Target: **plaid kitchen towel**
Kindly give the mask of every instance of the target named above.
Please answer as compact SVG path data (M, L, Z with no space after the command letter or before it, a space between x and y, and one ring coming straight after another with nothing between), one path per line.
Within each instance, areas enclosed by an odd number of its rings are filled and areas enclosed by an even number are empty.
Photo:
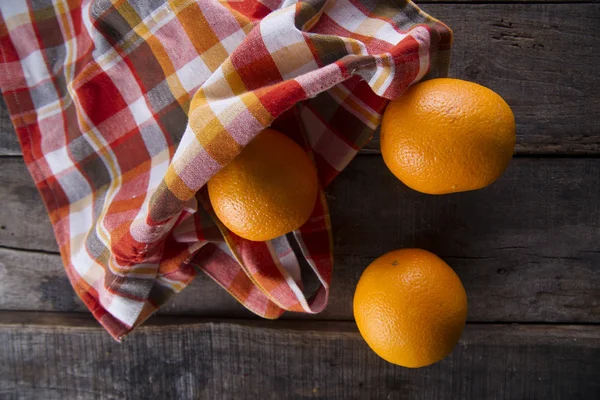
M22 147L24 159L48 209L67 274L78 295L111 335L119 340L194 279L196 268L204 271L245 306L262 317L277 318L285 310L310 313L320 312L327 304L332 268L332 243L327 205L322 190L310 220L296 232L267 242L251 242L228 232L211 211L204 184L234 157L260 130L271 125L295 139L313 157L323 187L330 183L374 133L388 100L397 97L413 82L447 74L452 32L408 1L398 0L85 0L0 1L0 85ZM305 294L300 264L310 265L320 283L314 294Z

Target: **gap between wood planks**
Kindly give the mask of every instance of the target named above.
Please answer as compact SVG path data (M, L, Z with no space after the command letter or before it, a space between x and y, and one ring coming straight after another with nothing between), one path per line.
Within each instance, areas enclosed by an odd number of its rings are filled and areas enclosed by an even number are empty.
M256 317L250 318L231 318L227 317L209 318L190 315L156 315L142 324L136 331L147 330L164 327L173 327L194 325L200 327L207 325L225 324L244 327L253 327L265 329L322 332L347 333L359 335L354 320L292 320L288 319L268 320ZM39 329L43 327L71 327L104 332L104 328L88 313L57 312L17 311L0 310L0 327L8 328L12 327L26 329ZM487 330L499 329L508 332L520 332L527 331L541 333L551 336L563 336L565 332L572 332L576 335L595 340L600 345L600 323L542 323L518 322L467 322L467 325L478 329Z
M209 317L189 315L175 315L159 314L150 318L135 330L152 329L159 327L217 324L226 324L267 329L324 332L336 332L359 333L353 320L291 319L283 317L276 320L268 320L260 318L253 314L246 318L224 316L214 317ZM77 327L103 331L103 329L89 312L45 312L25 310L21 311L7 310L0 310L0 326L8 329L12 327L36 330L42 327ZM480 326L484 329L500 329L511 328L515 330L526 330L542 332L549 328L559 332L566 332L578 330L599 334L590 337L600 342L600 322L583 323L561 322L534 322L512 321L467 321L466 325L470 327Z

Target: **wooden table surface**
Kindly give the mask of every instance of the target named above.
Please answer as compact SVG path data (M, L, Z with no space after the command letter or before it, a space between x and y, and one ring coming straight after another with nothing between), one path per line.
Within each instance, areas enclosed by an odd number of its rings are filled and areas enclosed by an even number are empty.
M4 103L0 109L0 399L152 399L223 398L302 399L600 399L600 4L596 1L559 2L502 0L494 2L449 1L420 3L423 8L453 27L455 38L451 75L483 84L500 93L514 109L518 127L517 155L501 180L481 191L442 196L424 196L403 186L384 168L376 137L328 189L335 244L335 264L331 300L327 309L316 317L286 313L280 321L265 321L255 318L208 278L200 274L193 284L121 344L117 344L91 318L68 284L41 199L26 169ZM351 298L360 273L375 257L398 247L421 247L439 254L458 272L469 296L468 323L461 341L451 356L436 365L416 370L397 367L378 359L361 339L352 320Z

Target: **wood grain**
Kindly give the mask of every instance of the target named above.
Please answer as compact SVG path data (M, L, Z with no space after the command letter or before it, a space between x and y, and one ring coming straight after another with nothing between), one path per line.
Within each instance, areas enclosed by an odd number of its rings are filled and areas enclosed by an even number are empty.
M50 221L40 195L21 157L0 157L0 205L0 246L31 249L51 251L58 251Z
M88 325L83 327L78 319L74 324L59 325L8 323L0 324L0 397L7 399L43 398L48 400L69 398L86 399L174 398L241 399L401 399L551 399L594 399L600 397L600 326L468 325L459 344L448 358L432 366L416 370L397 367L378 358L367 346L356 331L353 323L343 322L320 324L269 322L252 323L220 322L162 324L143 327L117 345L101 328Z
M11 121L4 98L0 95L0 156L13 155L20 155L21 151L18 140L14 131L14 128Z
M453 59L450 76L470 80L492 88L504 97L514 110L518 127L518 140L516 150L520 154L598 154L600 150L600 75L597 67L600 63L600 26L597 22L600 18L600 5L595 2L581 4L566 2L562 4L428 4L422 4L423 9L448 24L454 31ZM0 154L19 154L19 148L4 108L0 108ZM366 148L364 152L378 152L379 144L377 136Z
M72 289L63 267L60 256L55 254L7 249L0 248L0 310L71 312L87 312L87 309ZM191 285L171 302L160 310L159 314L182 315L199 315L205 317L215 317L226 316L230 318L250 318L255 316L241 305L230 295L203 273L199 273L197 277Z
M499 181L484 190L445 196L427 196L410 190L394 178L385 167L380 157L359 156L335 182L328 193L335 243L335 264L331 298L328 308L317 317L289 314L285 318L352 319L351 301L355 285L363 269L377 256L399 247L421 247L439 254L458 272L470 298L469 321L566 322L600 322L600 209L598 201L600 194L600 158L544 159L516 158L507 172ZM51 311L82 311L82 305L68 291L69 285L57 255L0 249L0 276L0 309ZM0 168L11 173L2 176L0 196L5 206L0 211L0 243L6 246L57 251L49 224L28 216L43 216L43 210L32 183L25 190L22 182L29 180L19 159L1 159ZM162 313L210 316L250 317L251 315L201 273L194 283L163 309Z
M444 259L457 271L469 291L471 312L484 320L488 307L501 311L503 319L518 321L523 318L541 321L597 320L600 315L600 272L598 256L600 252L600 209L598 201L600 190L600 159L517 158L498 182L482 190L443 196L427 196L408 189L392 176L379 157L357 158L332 185L330 206L335 244L335 253L338 258L343 255L360 258L365 265L374 258L396 248L417 247L432 251ZM565 308L556 314L550 305L559 303ZM483 300L493 298L494 305Z
M450 76L476 82L488 87L499 93L513 109L517 124L517 154L597 154L600 150L600 79L597 66L600 62L600 54L594 51L600 44L600 6L596 4L502 4L423 4L422 8L446 23L455 32ZM366 148L372 151L379 151L379 141L377 136Z

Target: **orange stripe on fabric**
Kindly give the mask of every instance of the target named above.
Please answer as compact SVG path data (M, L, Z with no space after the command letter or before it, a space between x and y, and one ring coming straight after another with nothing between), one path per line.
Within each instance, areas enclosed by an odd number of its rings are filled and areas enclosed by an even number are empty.
M355 111L362 116L371 123L377 126L380 120L379 115L375 115L371 112L363 107L356 101L353 98L349 92L347 93L342 89L337 86L330 89L332 93L336 95L338 98L342 99L345 106Z
M381 69L381 73L374 83L371 86L374 92L379 93L379 91L389 77L390 75L389 70L385 69ZM381 60L381 68L388 68L393 64L388 57L382 57Z
M185 262L189 255L186 244L178 243L173 240L168 240L166 244L165 254L163 254L163 258L160 263L159 266L160 273L164 275L178 271Z
M273 121L273 117L269 111L265 108L259 98L252 92L248 92L239 97L246 106L248 110L253 116L262 126L266 127L270 125Z
M205 138L202 133L199 138L204 148L215 161L224 166L242 151L242 146L234 140L226 130L225 130L217 119L213 119L205 128L205 132L215 132L211 139Z
M263 317L269 319L276 319L280 317L282 313L282 309L272 302L267 303L267 308Z
M166 187L162 188L159 185L159 189L153 196L165 196L159 192L160 189L164 190L168 190L178 199L182 201L186 201L195 195L195 191L189 188L183 181L172 167L169 167L168 171L164 178L164 180Z
M223 75L229 86L234 95L239 95L247 91L246 85L232 63L231 59L227 59L222 65L222 69Z
M182 10L177 16L189 38L191 42L209 69L212 71L216 70L224 60L228 57L228 53L220 43L219 39L215 34L203 14L198 4L190 2L189 6ZM178 1L170 1L169 4L177 5Z
M70 11L76 8L82 7L81 6L81 1L79 0L66 0L67 5L68 3L69 11Z
M189 123L198 141L201 145L215 161L222 165L226 165L234 157L240 152L242 148L230 135L217 117L207 105L200 108L196 108L190 113L191 117ZM198 101L194 101L195 106ZM196 94L195 98L199 97Z
M138 196L140 197L124 200L113 200L110 205L109 210L109 214L113 216L130 211L139 209L143 205L144 201L144 196ZM130 224L129 220L126 224Z
M246 33L247 33L251 30L254 25L252 22L253 21L237 10L232 8L226 3L221 3L230 10L231 14L239 25L244 31Z
M201 86L193 97L190 104L189 114L192 115L193 111L208 104L206 96L204 89Z
M20 114L12 114L12 121L16 129L27 127L31 125L36 124L37 120L37 111L31 110L32 111L27 111Z
M362 48L357 41L350 39L346 42L349 43L353 54L363 54L363 50Z

